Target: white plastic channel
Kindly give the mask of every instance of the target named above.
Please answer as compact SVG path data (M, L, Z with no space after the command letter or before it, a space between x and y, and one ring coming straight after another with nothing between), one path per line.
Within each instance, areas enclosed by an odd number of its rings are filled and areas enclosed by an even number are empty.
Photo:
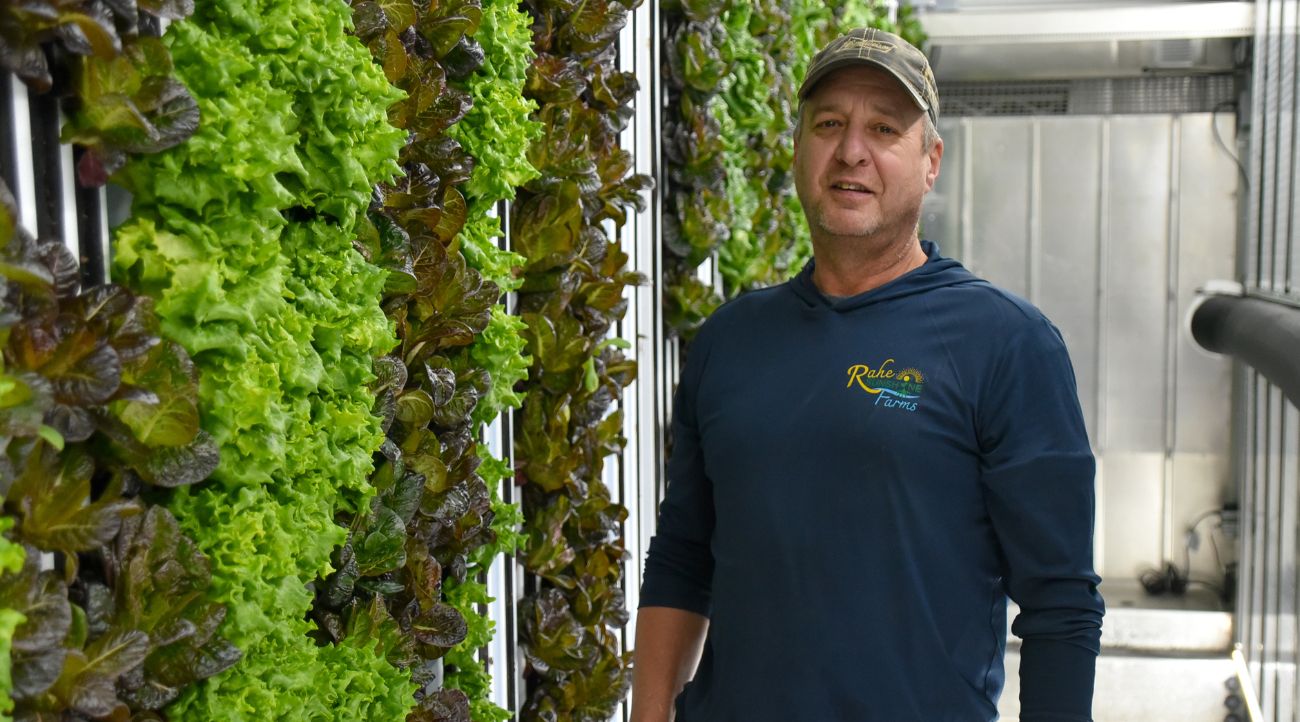
M80 234L77 210L76 170L73 155L73 148L70 144L64 143L59 146L60 200L59 207L62 242L79 262L83 259L80 250ZM58 128L62 128L66 119L61 107L57 111Z
M10 78L13 138L9 141L13 143L17 187L13 189L18 204L19 222L33 237L37 234L35 180L31 143L32 139L30 117L30 108L27 89L21 80L11 74Z

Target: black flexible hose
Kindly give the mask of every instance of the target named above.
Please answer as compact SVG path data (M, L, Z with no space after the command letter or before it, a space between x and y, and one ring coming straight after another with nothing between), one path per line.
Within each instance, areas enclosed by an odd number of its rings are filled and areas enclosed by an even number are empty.
M1230 355L1250 365L1281 390L1290 402L1300 408L1300 308L1252 297L1214 296L1208 298L1196 309L1191 320L1191 331L1196 342L1212 352Z

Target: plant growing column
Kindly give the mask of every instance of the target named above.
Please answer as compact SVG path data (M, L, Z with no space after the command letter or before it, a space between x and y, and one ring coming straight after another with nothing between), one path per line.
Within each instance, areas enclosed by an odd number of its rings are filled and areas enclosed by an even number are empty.
M725 77L730 72L732 59L725 54L731 49L721 17L732 4L731 0L701 0L697 2L674 2L662 4L663 51L668 71L664 80L667 91L663 142L666 184L664 191L664 288L665 322L669 333L689 338L722 301L719 292L697 277L697 268L723 245L730 236L733 211L727 191L727 167L724 139L717 115L718 95Z
M612 501L602 478L606 459L622 449L622 415L615 407L636 369L607 336L625 311L624 288L642 279L626 269L627 258L608 230L624 222L629 208L644 209L640 194L651 186L648 177L628 175L633 160L618 144L637 87L635 78L616 69L616 40L637 0L573 3L541 0L525 3L532 17L537 56L529 71L526 95L538 103L543 135L529 149L529 159L542 175L527 184L512 208L511 225L515 246L527 259L517 307L528 326L525 335L533 362L522 412L516 416L516 470L523 492L527 547L523 564L536 578L536 589L520 603L521 639L528 664L529 700L521 720L608 720L630 686L629 660L614 633L628 621L620 580L626 555L620 530L627 510Z
M4 689L4 708L20 719L146 717L161 710L189 685L235 664L241 653L216 633L227 608L204 598L210 583L208 563L158 502L167 499L166 490L202 482L218 464L216 444L199 426L193 365L183 349L159 339L151 302L110 284L80 290L78 263L60 240L32 238L15 223L14 200L0 182L0 300L6 312L0 322L0 520L0 684Z
M246 653L242 663L183 696L168 712L170 718L198 720L318 720L399 719L415 704L410 673L388 662L392 625L359 623L343 643L318 646L306 614L313 596L308 583L329 571L331 553L348 535L334 517L369 507L371 456L383 440L380 418L373 416L375 360L396 343L379 302L386 276L352 248L375 182L393 178L404 135L387 123L387 107L399 98L361 45L347 35L350 13L341 2L259 1L202 3L192 20L171 25L166 39L178 74L198 100L203 125L190 141L163 154L129 163L119 177L134 194L133 218L116 232L115 276L156 298L164 333L187 348L200 372L203 421L221 447L221 462L210 485L175 496L169 507L213 562L213 597L230 608L223 631Z
M494 720L511 716L488 701L490 680L476 654L491 637L493 624L478 611L488 598L480 575L504 552L514 551L518 538L519 509L501 503L497 489L508 470L478 443L483 423L520 402L512 386L528 372L518 322L498 304L501 292L517 285L514 273L522 258L498 250L499 221L489 214L498 201L513 197L513 186L536 175L523 154L537 130L521 92L531 37L524 16L510 3L473 0L430 5L398 0L381 4L359 0L352 4L357 33L389 79L408 95L391 109L390 120L408 134L400 159L406 175L376 188L360 244L363 253L389 272L382 305L396 327L399 347L380 361L377 389L385 441L373 481L378 494L365 514L340 514L350 539L334 558L336 572L319 583L312 615L331 642L343 641L357 626L396 625L389 660L412 669L420 690L410 720Z

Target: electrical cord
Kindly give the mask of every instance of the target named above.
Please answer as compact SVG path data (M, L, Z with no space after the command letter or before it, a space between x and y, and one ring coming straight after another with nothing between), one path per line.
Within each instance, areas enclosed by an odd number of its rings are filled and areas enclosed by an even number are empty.
M1236 101L1229 100L1219 103L1212 111L1211 123L1214 137L1218 144L1233 161L1236 166L1247 189L1251 187L1251 180L1247 170L1235 151L1230 148L1223 139L1219 130L1218 115L1222 110L1231 109L1235 111L1237 107Z

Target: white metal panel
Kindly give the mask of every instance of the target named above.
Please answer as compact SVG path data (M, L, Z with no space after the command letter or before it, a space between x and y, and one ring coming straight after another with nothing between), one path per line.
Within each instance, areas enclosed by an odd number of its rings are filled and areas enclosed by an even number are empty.
M1223 210L1235 206L1239 185L1236 164L1215 140L1215 124L1228 147L1235 146L1231 114L1185 116L1181 119L1179 233L1176 285L1173 289L1177 322L1175 356L1177 380L1174 390L1172 499L1168 507L1176 524L1169 535L1181 552L1185 545L1186 526L1203 513L1220 507L1234 495L1230 451L1224 430L1230 426L1232 403L1232 366L1230 360L1203 353L1192 338L1186 320L1198 288L1208 279L1236 278L1235 246L1222 240L1236 236L1237 217ZM1203 543L1198 554L1191 555L1192 573L1199 578L1220 579L1223 572L1221 565L1236 557L1235 540L1216 532L1217 520L1206 520L1198 530ZM1216 559L1214 543L1220 545L1220 559Z
M1183 564L1187 525L1231 496L1228 470L1231 364L1195 350L1183 327L1184 315L1198 285L1211 278L1233 277L1237 168L1214 140L1211 114L1175 116L1068 116L1029 118L963 118L944 121L946 167L924 207L925 233L982 275L1010 290L1029 294L1062 331L1074 363L1082 407L1099 459L1098 487L1097 564L1104 577L1131 577L1166 560ZM1212 579L1218 567L1207 539L1192 561L1197 574ZM1221 117L1219 133L1232 143L1232 126L1227 115ZM1234 550L1220 549L1230 562Z
M1100 295L1099 244L1102 177L1100 164L1103 121L1099 118L1044 118L1039 120L1041 143L1041 252L1038 263L1042 279L1036 301L1040 308L1059 328L1069 350L1079 390L1096 389L1099 382L1097 347L1101 322L1097 300ZM1080 393L1080 401L1091 439L1096 443L1098 438L1096 393Z
M1236 163L1214 139L1215 124L1228 147L1235 146L1232 114L1185 116L1182 120L1180 207L1180 249L1175 292L1178 312L1177 347L1178 374L1175 447L1179 452L1227 454L1224 429L1228 427L1233 369L1229 360L1204 353L1191 337L1187 317L1198 290L1210 279L1236 278L1235 245L1224 240L1235 238L1237 227L1235 214L1224 211L1235 207L1239 187Z
M16 176L15 181L17 187L11 189L18 203L19 221L23 228L33 235L37 235L35 179L31 141L30 105L26 86L15 77L9 76L11 119L14 137L7 141L13 143Z
M1098 459L1102 468L1104 484L1102 514L1106 544L1101 557L1097 561L1098 573L1105 578L1137 578L1145 568L1156 566L1161 557L1164 546L1160 524L1163 506L1163 481L1165 458L1162 451L1141 453L1110 451Z
M77 208L75 200L77 195L75 166L73 159L73 146L63 143L59 149L59 185L62 201L59 208L59 224L62 242L75 258L82 259ZM56 123L61 128L65 120L63 112L58 110Z
M1030 252L1029 218L1027 212L1031 193L1032 135L1031 121L1022 117L986 118L972 125L969 142L972 149L971 168L973 179L969 200L975 233L971 248L965 249L973 272L1018 295L1028 296Z
M1268 32L1256 52L1264 55L1267 71L1263 77L1256 77L1256 91L1264 94L1264 116L1254 130L1263 135L1261 151L1262 181L1263 186L1259 208L1259 248L1255 273L1255 283L1264 290L1274 290L1275 240L1277 236L1277 210L1278 199L1276 186L1280 163L1278 148L1283 130L1281 126L1281 109L1282 95L1285 91L1281 84L1281 35L1275 30ZM1268 5L1269 26L1274 29L1281 24L1284 3L1273 2Z
M1262 585L1263 613L1263 652L1260 659L1265 670L1259 689L1262 704L1269 719L1275 719L1278 690L1277 666L1278 658L1280 574L1278 574L1283 536L1281 532L1282 486L1278 471L1278 453L1271 451L1263 461L1259 470L1262 474L1264 487L1263 543ZM1265 391L1261 436L1269 450L1279 449L1281 440L1281 398L1279 393L1269 385Z
M495 560L487 574L488 595L492 600L487 606L486 614L495 626L494 635L486 649L486 669L492 677L491 701L500 707L511 711L519 709L518 691L522 688L515 661L519 658L516 629L516 610L522 570L513 554ZM488 453L497 458L504 459L513 467L508 431L511 414L507 412L484 428L483 437ZM501 481L503 500L513 501L513 477L507 477Z
M1296 170L1296 105L1297 101L1296 82L1296 35L1294 30L1297 18L1298 2L1286 2L1279 8L1283 27L1293 30L1280 32L1277 41L1277 114L1276 118L1277 138L1273 197L1276 218L1273 237L1269 239L1272 250L1271 270L1268 287L1281 293L1287 289L1289 268L1287 251L1293 232L1293 214L1296 203L1294 177Z
M1168 116L1126 116L1109 119L1111 130L1109 196L1109 251L1103 332L1107 335L1106 377L1108 414L1100 436L1100 445L1105 451L1148 452L1165 449L1166 394L1164 368L1166 326L1168 209L1170 198L1169 166L1172 119Z
M1300 461L1300 412L1255 371L1248 371L1243 395L1244 419L1240 454L1242 522L1242 568L1238 604L1242 649L1266 719L1295 719L1297 715L1297 614L1300 610L1296 574L1297 550L1300 546ZM1300 164L1300 146L1297 142L1297 26L1300 16L1297 0L1260 0L1258 9L1250 123L1250 190L1242 255L1247 263L1241 274L1249 290L1276 294L1295 293L1297 229L1295 214L1300 192L1294 176Z

